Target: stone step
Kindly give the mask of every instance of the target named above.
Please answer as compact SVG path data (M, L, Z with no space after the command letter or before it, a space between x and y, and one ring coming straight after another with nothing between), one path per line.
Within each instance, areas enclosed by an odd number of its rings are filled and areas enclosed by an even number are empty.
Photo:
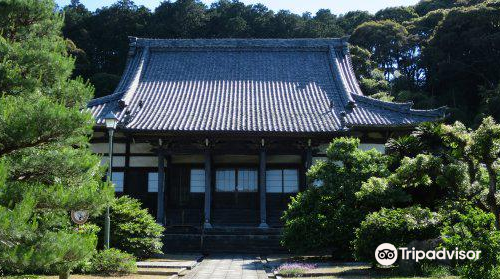
M151 269L159 268L174 269L183 269L181 268L191 269L198 264L198 261L201 261L201 256L199 259L191 261L143 261L137 262L137 266L138 268Z
M185 270L187 269L185 268L174 268L154 267L139 267L137 271L138 274L145 275L154 275L165 276L176 275L180 273Z

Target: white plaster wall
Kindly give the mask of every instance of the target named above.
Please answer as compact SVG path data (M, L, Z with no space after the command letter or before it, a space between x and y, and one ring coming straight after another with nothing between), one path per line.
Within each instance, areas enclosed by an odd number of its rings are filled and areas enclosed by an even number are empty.
M93 132L93 138L102 138L106 136L106 133L104 132Z
M147 143L131 143L130 146L130 152L133 153L152 153L151 149L154 147L151 144Z
M370 150L374 148L378 151L384 154L385 154L385 145L383 144L377 144L365 143L361 143L359 147L360 149L365 150L365 151Z
M125 156L113 156L113 167L124 167L125 165ZM108 156L103 156L103 157L101 160L101 165L108 165Z
M101 154L108 153L109 149L108 143L92 143L91 146L92 152L97 154ZM125 153L126 149L126 145L123 143L114 143L113 146L113 153Z
M158 167L158 157L154 156L131 156L129 162L129 166L132 167Z

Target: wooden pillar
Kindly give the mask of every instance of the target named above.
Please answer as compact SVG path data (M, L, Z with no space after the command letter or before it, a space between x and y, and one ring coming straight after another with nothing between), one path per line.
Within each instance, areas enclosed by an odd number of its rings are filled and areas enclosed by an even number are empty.
M266 156L265 143L263 138L261 141L261 146L259 160L259 186L260 208L260 223L259 228L268 228L267 220L266 199Z
M308 142L306 149L306 163L305 161L306 170L310 170L309 169L312 165L312 154L311 139L309 139Z
M204 216L204 228L212 228L211 221L211 185L212 165L211 167L212 159L211 152L209 148L208 139L206 140L205 161L205 193Z
M164 162L165 160L165 156L164 152L161 148L158 152L158 181L157 204L157 216L156 221L160 224L165 225L165 211L164 213L165 207L165 184L165 166Z
M305 161L306 172L306 174L308 170L309 170L312 165L312 148L311 139L309 139L307 144L306 151L306 163ZM307 178L307 173L306 176L306 189L309 182Z
M125 157L124 176L124 193L126 194L130 193L130 188L131 186L129 182L128 184L129 179L130 161L131 154L130 151L130 138L127 138L126 144Z
M303 153L302 160L301 173L302 171L301 177L302 175L301 181L301 185L299 186L299 190L302 191L307 189L307 186L309 182L307 178L307 172L312 165L312 151L311 140L309 139L305 148L305 152Z

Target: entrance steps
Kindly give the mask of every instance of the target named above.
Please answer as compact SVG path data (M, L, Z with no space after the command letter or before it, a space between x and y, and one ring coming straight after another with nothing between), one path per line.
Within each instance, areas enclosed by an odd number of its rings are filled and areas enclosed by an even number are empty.
M156 267L138 267L137 272L138 274L143 275L149 275L166 276L177 275L186 270L186 269L163 268Z
M274 228L262 229L257 227L215 226L209 229L204 229L197 227L167 227L164 236L164 252L191 252L214 253L243 253L266 254L278 253L287 251L280 245L280 240L282 228Z
M159 255L158 258L149 259L145 261L138 261L137 264L138 274L145 275L169 276L174 275L181 275L187 272L192 269L201 262L203 258L201 255L193 254L192 255L188 254L177 255L175 254L166 254L162 255Z

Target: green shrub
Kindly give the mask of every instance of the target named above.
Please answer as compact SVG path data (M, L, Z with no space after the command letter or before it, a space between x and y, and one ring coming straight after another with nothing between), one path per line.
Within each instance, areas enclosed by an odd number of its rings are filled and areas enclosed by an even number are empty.
M495 230L495 219L493 214L485 212L479 209L470 207L466 213L459 214L454 220L447 222L443 230L444 247L450 250L455 248L466 251L482 251L478 260L466 260L455 262L459 274L464 278L470 279L493 278L500 278L500 273L498 269L500 265L500 231Z
M110 246L132 254L138 258L145 258L150 257L161 252L164 227L156 223L154 217L145 209L141 208L141 202L127 196L123 196L115 200L110 210L111 225ZM104 216L100 216L98 220L101 221L100 225L103 225ZM103 228L100 235L101 244L102 242L104 228Z
M429 209L414 206L409 208L397 209L384 209L367 215L365 219L356 231L356 238L354 242L355 255L358 260L366 260L375 263L374 252L378 246L383 243L390 243L397 247L406 247L412 240L425 240L438 237L440 233L441 218L439 214L430 211Z
M91 263L90 272L93 273L107 275L124 275L137 272L136 260L133 255L127 253L113 248L100 251L92 258Z
M364 151L359 149L359 139L349 138L338 138L333 141L328 148L326 161L315 164L308 172L309 181L321 181L323 186L317 187L310 185L309 189L297 195L290 203L282 218L285 224L282 239L282 244L291 251L299 253L326 252L331 253L336 258L352 258L350 243L355 237L354 232L366 214L364 210L357 202L355 193L359 191L363 182L373 176L384 177L388 175L386 156L375 150Z
M490 274L490 279L500 279L500 266L495 266L497 267L494 267Z

